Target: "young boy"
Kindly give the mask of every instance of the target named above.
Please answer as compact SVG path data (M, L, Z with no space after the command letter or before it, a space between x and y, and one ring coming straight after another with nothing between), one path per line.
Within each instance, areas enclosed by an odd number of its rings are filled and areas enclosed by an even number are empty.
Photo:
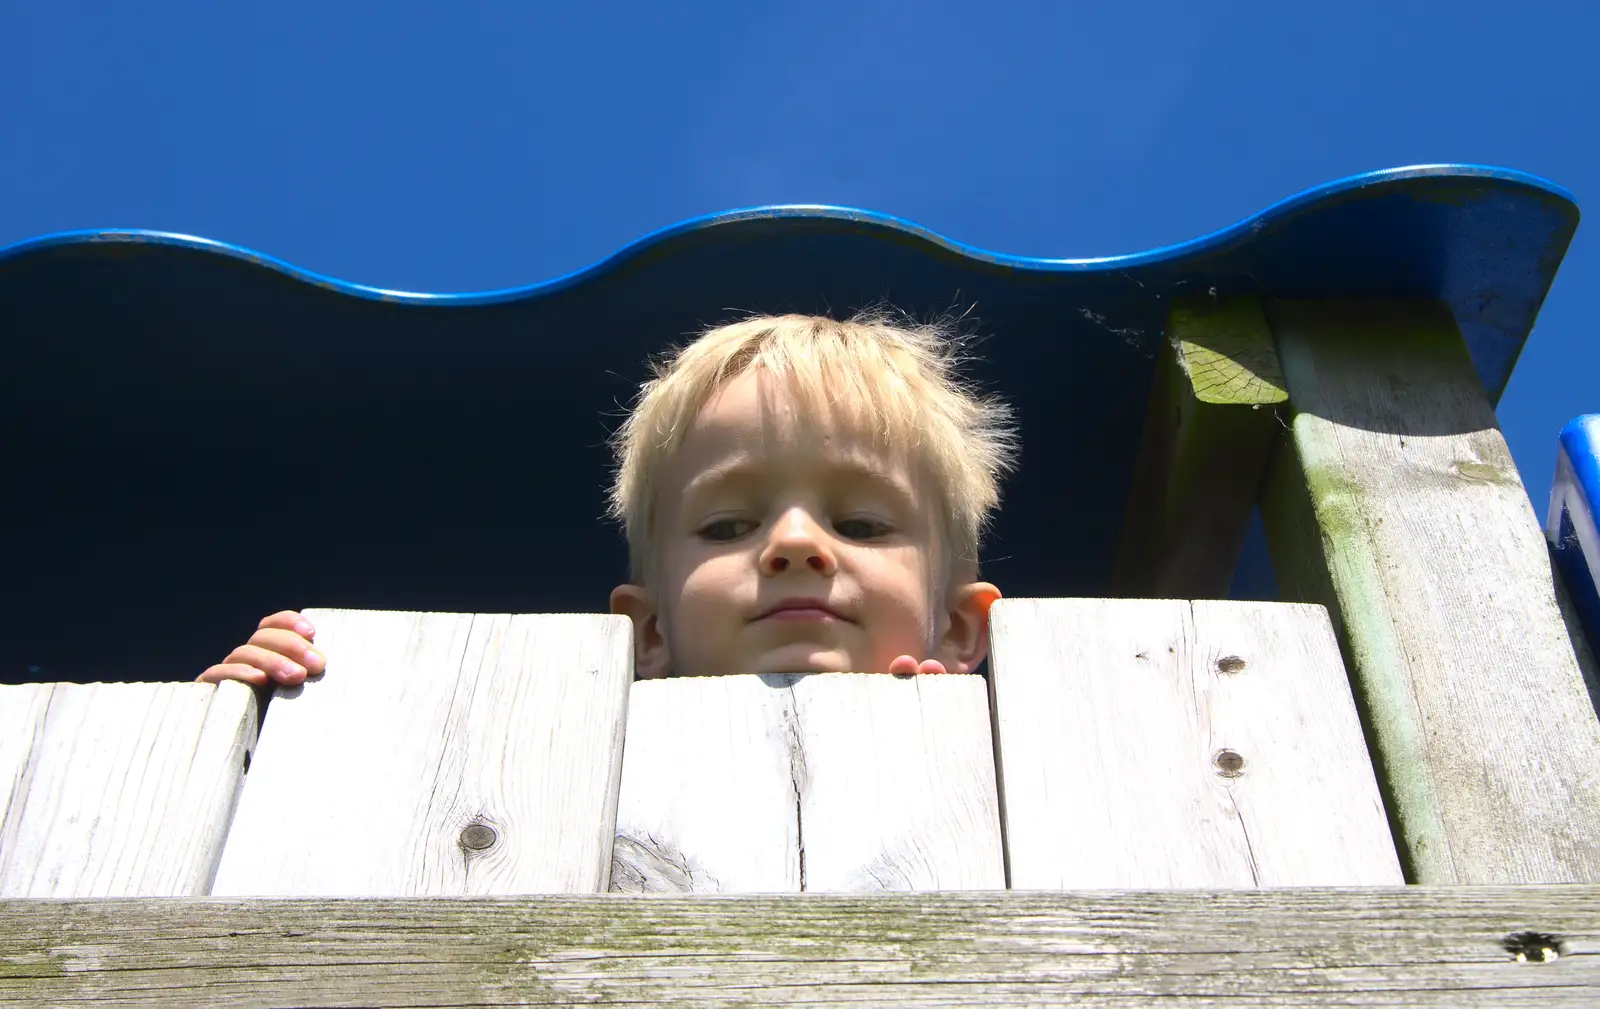
M972 672L987 655L987 611L1000 592L977 578L978 538L998 502L998 481L1014 464L1015 436L1007 406L976 394L956 376L956 343L938 327L901 324L879 313L843 322L808 316L756 317L712 330L659 362L614 442L618 461L610 508L626 529L632 580L612 591L610 607L633 621L637 677L842 671L904 673ZM198 678L291 685L325 670L310 623L293 610L265 618L249 642Z

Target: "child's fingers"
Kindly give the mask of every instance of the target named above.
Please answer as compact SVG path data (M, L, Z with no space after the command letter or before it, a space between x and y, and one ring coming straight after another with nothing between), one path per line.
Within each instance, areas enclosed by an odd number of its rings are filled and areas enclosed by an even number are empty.
M932 659L919 661L910 655L902 655L891 662L888 672L894 675L903 676L920 674L924 675L943 674L947 673L946 667L939 661Z
M286 685L297 685L305 679L306 671L303 666L278 652L255 645L247 644L235 648L224 661L224 665L241 664L252 666L264 673L271 682Z
M888 671L891 675L904 676L917 674L919 665L916 659L909 655L902 655L893 660L890 665Z
M326 668L325 658L309 644L307 640L295 631L271 628L256 631L246 643L269 651L296 662L310 675L320 675Z
M266 686L269 681L268 675L256 667L243 663L221 663L208 668L197 678L197 682L219 683L225 680L238 680L257 687Z
M307 640L314 640L315 634L315 628L308 620L297 611L291 610L283 610L263 618L258 625L258 630L276 629L294 632Z

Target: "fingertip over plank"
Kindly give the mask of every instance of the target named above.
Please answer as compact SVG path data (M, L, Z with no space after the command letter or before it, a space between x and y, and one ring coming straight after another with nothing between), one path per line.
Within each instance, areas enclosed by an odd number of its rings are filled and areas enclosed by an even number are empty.
M609 870L628 688L632 675L631 628L622 617L596 614L512 615L308 610L329 665L326 676L278 694L271 705L213 892L234 895L432 895L603 891Z

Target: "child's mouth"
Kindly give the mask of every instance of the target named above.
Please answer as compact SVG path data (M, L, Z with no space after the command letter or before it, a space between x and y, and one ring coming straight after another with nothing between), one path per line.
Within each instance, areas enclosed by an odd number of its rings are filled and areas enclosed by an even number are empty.
M830 621L840 619L830 611L814 608L797 608L780 610L767 615L767 619L780 620L805 620Z
M844 616L821 600L807 598L785 599L762 613L758 619L765 619L791 621L813 621L824 622L845 620Z

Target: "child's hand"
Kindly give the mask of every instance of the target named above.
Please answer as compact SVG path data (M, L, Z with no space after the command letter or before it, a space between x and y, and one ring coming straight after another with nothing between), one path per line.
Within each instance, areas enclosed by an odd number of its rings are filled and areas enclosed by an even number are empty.
M219 682L223 680L237 680L259 687L276 684L290 686L302 683L308 675L319 676L326 670L326 659L310 645L316 630L297 611L287 610L265 617L247 643L233 650L222 662L207 669L197 678L198 682Z
M946 667L937 660L929 659L920 662L910 655L902 655L891 662L888 673L901 676L920 674L943 674L947 672Z

